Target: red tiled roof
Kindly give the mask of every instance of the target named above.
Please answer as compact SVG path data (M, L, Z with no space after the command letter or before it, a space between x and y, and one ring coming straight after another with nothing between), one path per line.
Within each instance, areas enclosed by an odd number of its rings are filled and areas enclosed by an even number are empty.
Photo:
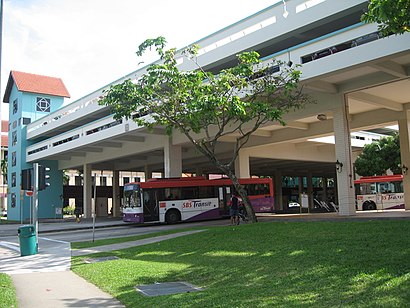
M42 94L64 97L71 97L67 90L63 82L60 78L46 76L27 73L16 71L11 71L8 82L3 102L9 103L8 102L13 82L15 83L18 90L22 92L26 92Z
M8 147L8 136L6 135L1 135L1 146L4 147Z
M7 134L8 130L8 127L9 121L5 120L1 120L1 132L6 132Z

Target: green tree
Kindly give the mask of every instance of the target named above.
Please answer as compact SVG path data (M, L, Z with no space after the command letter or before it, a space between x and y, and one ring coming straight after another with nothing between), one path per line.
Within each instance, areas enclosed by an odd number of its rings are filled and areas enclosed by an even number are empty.
M63 170L63 185L69 185L69 183L70 179L69 170Z
M395 34L402 34L406 32L410 32L410 0L369 0L368 11L362 15L362 21L369 23L377 23L379 30L382 34L386 35Z
M310 100L301 91L298 85L301 72L275 60L262 64L256 51L244 52L238 55L238 64L230 68L224 69L217 74L205 71L197 62L197 46L188 47L182 53L185 58L196 64L197 69L190 71L182 71L177 68L176 49L164 50L167 41L162 37L147 40L139 46L137 55L141 56L148 49L154 48L160 57L161 61L148 66L145 74L135 81L127 80L119 84L111 86L105 93L99 104L110 106L116 120L123 117L130 118L136 114L141 116L133 118L140 125L152 128L156 125L164 126L169 134L176 130L184 134L200 153L207 157L209 161L231 179L235 188L243 200L248 215L256 223L256 217L244 188L240 184L234 172L234 163L240 151L248 141L250 137L260 126L272 121L284 125L283 114L293 109L301 107ZM218 158L218 149L221 139L234 136L236 140L231 158L226 161Z
M397 133L392 136L383 137L379 140L365 146L362 152L358 157L355 163L356 173L362 176L384 175L389 169L396 174L401 172L400 163L401 165L400 154L399 136Z
M4 184L7 184L8 182L8 162L6 157L5 159L1 160L1 170L3 177Z

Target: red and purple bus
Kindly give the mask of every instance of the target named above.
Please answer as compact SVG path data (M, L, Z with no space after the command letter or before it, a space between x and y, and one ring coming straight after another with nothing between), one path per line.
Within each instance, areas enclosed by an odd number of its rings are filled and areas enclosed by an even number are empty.
M396 175L372 176L362 177L355 181L355 190L357 206L357 210L372 210L395 209L404 209L403 175L398 174Z
M179 178L157 178L151 179L146 182L137 182L124 185L123 214L123 221L140 223L157 221L160 222L175 223L181 221L188 221L212 219L220 218L228 215L229 211L228 204L234 189L231 180L225 178L208 180L203 177L183 177ZM246 189L250 200L255 212L274 212L274 203L273 184L271 178L249 178L238 180Z

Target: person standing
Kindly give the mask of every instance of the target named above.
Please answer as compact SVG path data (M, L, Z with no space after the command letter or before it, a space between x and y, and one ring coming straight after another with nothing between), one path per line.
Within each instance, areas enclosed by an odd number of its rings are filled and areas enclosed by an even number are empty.
M231 225L235 225L239 224L239 200L235 193L233 193L231 199L230 215L231 219Z

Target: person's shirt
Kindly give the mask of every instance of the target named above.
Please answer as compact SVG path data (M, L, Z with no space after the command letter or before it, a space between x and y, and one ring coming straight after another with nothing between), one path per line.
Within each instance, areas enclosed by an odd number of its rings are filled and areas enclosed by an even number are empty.
M235 210L238 210L239 206L238 208L238 199L234 194L231 199L231 208Z

